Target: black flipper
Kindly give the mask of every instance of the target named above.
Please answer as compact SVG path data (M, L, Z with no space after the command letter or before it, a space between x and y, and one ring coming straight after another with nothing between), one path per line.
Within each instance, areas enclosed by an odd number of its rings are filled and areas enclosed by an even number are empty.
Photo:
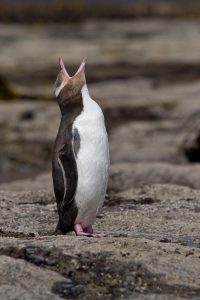
M65 133L66 140L71 140L71 142L65 142L59 151L58 150L57 163L54 183L55 189L54 188L57 201L58 206L59 220L57 228L57 231L61 231L62 233L66 233L72 229L75 220L77 215L77 208L75 204L75 196L77 185L78 178L77 169L74 151L73 146L74 145L73 136L68 136L68 139Z

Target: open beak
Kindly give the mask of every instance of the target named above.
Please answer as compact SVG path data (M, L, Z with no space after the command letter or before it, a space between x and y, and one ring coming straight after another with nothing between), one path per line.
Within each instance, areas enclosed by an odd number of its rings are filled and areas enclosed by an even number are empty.
M66 82L67 81L71 78L84 71L86 60L86 58L84 58L77 71L72 77L69 75L64 65L62 58L60 56L59 61L60 66L62 73L63 78Z
M73 76L70 76L67 71L63 62L62 58L60 56L59 61L59 63L61 71L60 72L57 78L55 86L56 86L55 92L56 96L56 98L59 94L62 88L68 84L70 80L80 80L80 78L84 78L81 80L85 81L85 68L86 58L84 58L77 71Z

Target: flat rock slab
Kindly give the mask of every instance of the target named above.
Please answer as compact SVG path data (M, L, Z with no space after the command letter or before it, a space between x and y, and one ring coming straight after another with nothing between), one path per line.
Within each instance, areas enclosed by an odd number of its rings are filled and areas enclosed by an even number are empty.
M55 25L40 26L2 25L0 32L1 50L0 67L13 75L26 78L27 73L32 74L36 71L56 65L59 56L62 56L66 62L74 62L74 68L78 68L77 64L84 56L89 54L89 58L90 64L103 64L107 65L118 61L129 62L135 61L140 63L155 62L180 62L184 61L191 62L199 62L200 54L199 32L198 29L199 21L169 20L144 20L129 21L100 21L86 22L81 24ZM40 75L38 72L37 76L32 76L32 80L40 80ZM112 43L109 42L112 37ZM18 72L20 67L21 73ZM121 70L124 70L122 65Z
M39 195L40 200L44 201L45 198L50 196L52 199L53 195L53 185L52 176L51 172L44 172L39 175L29 178L23 180L19 180L13 181L8 184L3 182L0 186L2 192L6 191L19 192L23 192L22 195L22 199L27 192L29 194L33 192L32 196L33 194L34 196L35 191L41 192L40 197ZM32 201L30 198L29 200L25 200L30 202Z
M154 185L144 186L137 189L132 189L116 194L106 201L106 203L109 207L104 209L105 218L101 219L101 226L109 229L112 228L115 230L115 234L141 238L142 237L163 242L171 242L199 248L200 246L199 229L200 231L199 221L200 205L199 201L200 195L200 191L175 185L163 184L156 184Z
M97 231L104 231L110 236L120 236L143 237L157 240L163 242L167 241L196 247L200 247L199 230L199 214L200 210L199 201L199 190L194 190L177 186L161 185L154 185L131 190L109 197L106 202L104 208L95 225ZM54 198L50 195L44 196L44 192L24 193L1 192L1 211L0 236L26 237L34 237L48 235L53 235L58 219ZM18 201L14 200L19 197Z
M185 136L184 128L180 126L177 122L169 121L163 121L151 122L139 121L141 122L132 121L113 129L110 133L109 142L110 140L110 149L111 161L112 163L127 162L133 162L160 161L165 162L178 163L182 164L187 162L186 156L184 154L181 147Z
M102 231L108 235L104 238L80 238L71 233L65 236L54 236L54 230L57 220L56 207L52 191L48 190L40 190L41 186L32 190L18 191L19 182L7 185L10 189L4 189L1 185L0 200L1 205L0 214L1 219L0 226L0 293L7 295L14 300L13 291L13 286L16 286L16 295L24 299L49 299L69 298L84 299L114 299L119 299L123 297L127 299L163 299L182 299L199 299L200 258L199 219L200 208L199 204L200 190L174 185L164 184L148 185L109 195L106 200L102 213L98 217L94 227L96 231ZM35 286L38 280L37 288L31 289L30 287ZM48 175L42 175L44 179Z
M163 244L143 239L117 238L102 238L96 239L80 238L67 236L65 237L48 237L32 240L26 240L10 238L1 238L0 254L12 257L5 259L5 256L1 256L1 260L7 264L2 271L3 278L2 283L19 284L23 289L27 289L28 282L32 280L31 286L42 276L38 288L45 286L43 293L49 289L54 293L67 300L71 292L71 298L84 299L97 297L97 299L119 299L123 297L127 299L134 297L134 299L148 299L147 294L152 298L149 299L162 299L161 294L167 299L192 299L197 299L200 291L199 287L200 281L199 260L200 250L182 246L178 246L171 244ZM12 268L12 278L6 278L10 276L9 268ZM18 274L15 273L15 268L19 269ZM64 280L63 276L69 281L68 283ZM16 275L19 278L14 282ZM58 273L53 278L54 272ZM48 278L48 284L45 283Z
M44 196L41 202L41 195L44 195L44 193L40 193L32 194L28 193L24 194L25 195L10 192L9 195L14 199L20 196L23 202L12 201L10 197L5 197L5 194L1 195L1 219L0 223L1 229L1 234L11 236L27 236L31 237L40 234L45 234L48 230L52 234L54 233L57 220L57 214L55 202L52 204L48 204L52 197L49 198ZM47 202L45 203L45 197Z
M55 282L62 282L66 284L66 285L72 282L55 272L39 268L21 259L17 260L11 257L2 255L0 257L0 298L3 300L15 300L13 299L28 300L44 299L57 300L61 298L57 296L52 292L52 287Z
M200 164L194 164L178 165L161 162L148 162L130 163L126 163L119 163L111 165L110 171L109 188L108 186L109 191L113 193L123 191L129 189L133 187L142 187L143 185L150 184L160 183L169 184L176 184L182 186L187 186L193 188L200 189Z

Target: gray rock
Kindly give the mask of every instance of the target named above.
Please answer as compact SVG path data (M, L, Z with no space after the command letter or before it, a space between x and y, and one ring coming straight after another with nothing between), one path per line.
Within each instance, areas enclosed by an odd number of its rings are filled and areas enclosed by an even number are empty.
M63 277L55 272L47 270L43 270L23 260L19 259L17 260L13 258L1 255L0 258L0 295L1 299L11 300L21 299L25 300L40 299L48 299L57 300L61 298L52 292L52 288L55 283L62 281L67 283L67 280Z
M176 163L182 163L186 162L186 158L184 154L181 150L182 141L184 136L184 131L177 128L178 124L172 121L152 122L153 123L145 122L136 122L132 121L116 128L111 131L109 139L110 141L110 148L111 160L113 163L126 162L154 161L160 161Z
M200 247L200 241L198 233L200 229L198 220L200 209L199 200L200 194L200 190L195 190L187 187L165 184L158 184L154 185L146 185L140 188L135 189L135 188L113 195L106 201L106 205L110 206L110 210L116 211L114 217L110 215L110 223L113 219L116 231L122 232L124 233L127 229L127 234L136 237L145 237L151 239L155 239L162 242L172 242L190 246L193 247ZM102 224L106 226L106 221L110 213L105 211L106 219ZM122 216L124 212L124 219Z
M43 173L40 173L40 175L29 178L26 179L13 181L8 184L7 183L3 183L0 185L1 191L8 191L21 192L21 191L30 193L33 192L38 191L42 192L45 191L45 198L47 194L48 196L48 197L53 194L52 176L51 172L47 172ZM40 198L44 195L41 194L41 196L39 196Z
M44 289L39 290L34 288L35 289L25 289L23 288L19 285L10 285L6 284L0 286L0 299L3 300L57 300L61 299L61 298L49 292L46 292L42 290Z
M161 183L170 184L177 184L182 186L186 186L194 188L200 188L200 166L197 164L189 165L173 165L168 163L156 162L143 162L139 163L123 163L115 164L111 165L110 173L109 188L109 192L118 192L135 187L140 187L147 184Z
M57 211L54 196L45 191L25 192L16 192L6 191L0 193L1 212L0 227L1 235L12 236L27 236L31 237L36 236L39 234L45 235L46 234L53 234L56 226L57 218Z
M55 70L52 66L56 66L59 55L62 55L66 62L72 64L76 65L86 53L90 54L89 60L90 64L107 66L112 63L122 62L120 68L111 73L110 67L108 70L112 77L118 75L118 78L122 78L119 74L123 72L123 63L128 62L129 64L133 61L142 64L150 62L158 63L163 62L169 63L180 62L198 62L200 45L197 37L198 20L169 20L164 20L154 19L143 21L144 20L124 21L95 21L83 23L81 27L77 24L68 24L67 28L63 25L48 24L47 26L40 26L39 30L30 26L12 25L2 24L2 29L0 33L1 46L0 50L2 54L0 60L0 65L3 71L16 79L18 73L18 79L37 81L48 78L44 72L38 72L45 68L49 73L54 74ZM21 67L21 74L17 71L19 66ZM105 70L101 76L105 78ZM5 42L6 34L9 38ZM35 73L39 76L30 76ZM58 50L57 44L61 45ZM95 73L99 70L96 68L94 73ZM135 70L130 74L133 76ZM109 42L112 37L112 43ZM26 46L27 51L24 51ZM102 42L104 47L102 48Z
M0 257L1 261L0 276L0 285L12 300L12 289L6 286L17 285L17 293L26 299L37 299L38 290L42 289L41 296L45 299L47 293L52 293L61 297L70 297L80 299L92 299L98 295L99 299L107 297L119 297L141 299L143 294L149 295L150 299L161 299L160 293L166 299L170 299L170 295L175 299L188 299L192 297L198 299L200 282L199 263L200 250L199 229L199 204L200 190L170 184L144 186L109 196L104 206L101 217L97 219L94 227L96 231L102 231L109 235L105 238L93 239L75 237L73 233L63 236L54 236L53 232L57 219L57 213L53 202L53 197L49 190L37 190L36 180L35 184L35 191L17 191L19 183L7 185L10 189L1 190L0 231ZM31 288L39 281L35 290ZM15 278L16 271L19 276ZM20 186L23 187L23 180Z
M1 244L0 251L2 254L6 251L10 256L21 255L22 249L27 253L28 249L32 249L32 253L41 253L47 261L52 257L57 258L57 263L47 268L57 271L67 277L70 275L71 283L66 281L67 292L78 298L85 299L92 298L98 295L99 299L114 297L118 299L121 297L129 298L136 295L136 299L143 299L141 294L150 294L151 299L162 299L158 294L163 294L165 299L170 299L170 295L173 297L189 299L191 296L198 299L199 291L199 249L167 243L159 243L155 241L150 241L146 239L120 238L110 238L93 239L70 237L65 238L59 237L46 237L39 240L26 240L1 238ZM46 269L44 271L35 266L31 267L35 271L32 284L33 286L36 275L39 279L41 274L45 274L39 286L45 284L46 277L50 277L48 284L45 289L52 285L53 279L57 282L52 291L62 293L65 286L64 280L58 281L58 275L52 279L51 276L51 271L46 271L47 263L39 266ZM22 279L19 275L17 283L26 276L25 282L21 284L23 288L26 288L26 283L29 279L27 275L29 268L24 272ZM17 261L11 260L14 264L13 270L15 270L15 264L21 264L21 260ZM25 258L34 264L34 262L30 256L26 254ZM4 273L5 282L9 275ZM25 267L28 264L24 262ZM74 281L76 284L72 287Z

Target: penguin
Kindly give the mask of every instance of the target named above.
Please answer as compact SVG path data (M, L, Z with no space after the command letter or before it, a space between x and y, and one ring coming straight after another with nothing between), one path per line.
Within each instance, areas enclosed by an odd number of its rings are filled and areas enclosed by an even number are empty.
M71 76L68 73L61 58L59 59L60 71L55 83L55 94L61 113L61 120L54 146L52 161L52 173L54 190L59 218L56 230L57 233L65 234L73 230L77 236L88 236L93 237L106 235L99 233L94 233L92 226L94 223L97 215L101 210L105 197L109 174L109 147L107 133L105 126L104 117L103 113L100 107L90 96L86 82L85 71L85 58L82 62L75 75Z

